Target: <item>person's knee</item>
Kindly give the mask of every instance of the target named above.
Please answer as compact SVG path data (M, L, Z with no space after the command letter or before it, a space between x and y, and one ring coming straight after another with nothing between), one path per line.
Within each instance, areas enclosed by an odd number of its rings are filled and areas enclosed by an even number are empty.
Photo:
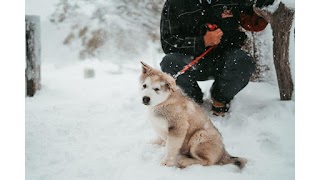
M256 64L255 66L255 64L252 57L248 54L245 52L241 50L235 50L234 52L230 52L231 54L228 58L226 62L227 69L229 65L230 70L231 69L242 72L243 73L248 73L250 74L254 72Z
M247 72L251 74L252 73L255 71L256 64L254 62L252 57L248 55L245 55L240 61L242 64L242 69Z
M171 69L170 68L175 60L174 56L172 54L169 54L165 55L160 63L161 70L165 72L166 72L167 69Z

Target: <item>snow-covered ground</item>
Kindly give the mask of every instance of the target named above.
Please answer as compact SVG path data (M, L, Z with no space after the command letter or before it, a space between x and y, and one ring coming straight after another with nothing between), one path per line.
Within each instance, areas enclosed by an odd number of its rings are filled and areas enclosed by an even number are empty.
M125 180L129 179L164 180L168 179L183 180L207 179L240 180L264 180L271 179L292 180L295 176L295 101L280 101L277 86L266 83L251 83L235 97L232 103L230 114L223 118L210 116L212 121L222 134L226 148L232 155L246 157L249 161L246 167L240 172L234 165L204 167L199 165L195 165L182 169L161 166L160 162L164 153L164 147L148 144L149 140L154 138L155 134L149 125L146 113L146 108L141 102L138 79L140 72L140 63L132 63L123 67L123 73L116 73L117 67L104 61L105 62L86 63L80 62L62 66L56 66L48 62L42 64L42 89L32 98L26 98L26 137L26 180L75 180L79 179L104 180ZM89 65L95 69L95 78L84 78L84 69ZM200 83L207 97L211 81ZM203 107L208 109L207 104Z
M235 97L232 103L230 114L223 118L210 116L212 121L222 134L226 148L232 155L244 157L249 160L247 165L241 172L234 165L205 167L196 165L182 169L161 166L160 162L164 153L164 148L146 143L156 136L149 125L146 113L146 108L141 102L138 79L140 72L140 59L157 68L160 57L153 48L147 49L136 57L119 57L114 53L108 53L108 60L101 62L95 61L91 63L77 61L77 50L60 46L64 38L63 29L58 30L47 20L58 0L43 1L39 0L28 0L26 4L26 14L41 14L42 63L41 76L42 89L32 98L26 96L25 103L25 164L26 180L125 180L129 179L162 180L172 179L179 180L211 179L226 180L268 180L293 180L295 176L295 101L279 101L279 94L276 83L251 83ZM89 67L95 70L95 78L84 78L84 70ZM208 92L212 81L200 83L208 99ZM123 63L122 68L107 62L116 62ZM272 41L271 32L266 37L266 41ZM270 51L271 47L265 47L266 53L272 56ZM145 40L137 40L137 44L145 43ZM294 46L290 45L290 53L294 52ZM209 106L205 103L204 108L208 110ZM290 56L293 61L294 66L294 56Z

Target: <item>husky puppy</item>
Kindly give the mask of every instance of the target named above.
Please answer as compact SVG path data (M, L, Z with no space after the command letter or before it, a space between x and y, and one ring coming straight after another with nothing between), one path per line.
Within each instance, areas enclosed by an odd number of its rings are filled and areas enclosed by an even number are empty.
M153 128L160 137L152 142L161 145L165 145L165 155L162 160L161 164L165 166L176 166L182 168L195 164L200 164L206 166L217 164L220 165L229 164L233 164L241 168L245 167L246 159L232 156L225 150L221 135L200 106L191 99L186 96L183 92L176 84L174 79L170 75L157 70L142 62L142 73L140 76L140 80L142 91L142 103L148 107L150 111L150 121Z

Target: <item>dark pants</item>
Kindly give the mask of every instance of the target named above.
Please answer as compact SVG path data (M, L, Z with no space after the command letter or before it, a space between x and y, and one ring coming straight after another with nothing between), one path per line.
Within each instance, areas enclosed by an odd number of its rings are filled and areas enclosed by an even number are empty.
M227 51L214 52L200 60L198 63L185 72L185 74L179 76L176 81L177 85L181 87L188 96L192 98L198 103L202 103L203 94L197 82L211 79L215 80L210 90L211 98L221 102L227 103L231 101L235 95L247 85L251 76L255 69L255 65L251 57L245 52L239 49L232 49ZM185 55L176 53L172 53L165 56L160 64L162 71L174 75L195 58L189 55Z

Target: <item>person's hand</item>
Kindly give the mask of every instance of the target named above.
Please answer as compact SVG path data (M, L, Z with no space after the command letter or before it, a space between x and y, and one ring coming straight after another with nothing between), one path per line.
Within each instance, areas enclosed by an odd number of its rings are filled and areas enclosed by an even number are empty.
M221 29L219 28L213 31L207 31L205 35L204 34L204 39L205 47L211 46L215 46L219 44L223 35L223 33Z

